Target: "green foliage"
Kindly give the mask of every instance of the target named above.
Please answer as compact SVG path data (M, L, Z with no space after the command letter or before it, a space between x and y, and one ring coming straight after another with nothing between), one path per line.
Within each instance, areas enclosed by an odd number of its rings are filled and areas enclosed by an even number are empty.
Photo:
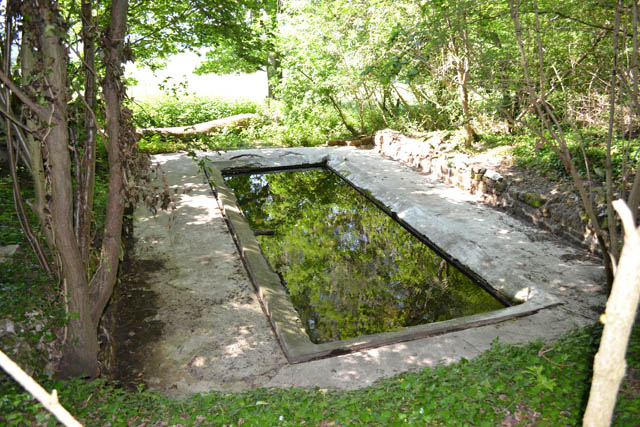
M282 138L283 145L296 146L313 146L325 143L328 139L344 137L349 135L341 122L337 112L331 106L320 104L307 103L307 100L301 99L299 103L292 105L283 105L283 125L278 135Z
M181 151L200 150L204 151L237 149L254 147L250 138L245 132L232 130L228 131L224 130L216 133L189 138L179 138L170 136L156 135L145 137L139 140L138 144L141 151L150 154L164 153Z
M507 145L511 147L511 152L517 165L534 169L540 173L549 177L568 176L560 159L555 151L549 146L540 144L538 138L528 135L515 136L494 134L482 136L483 146L488 148ZM565 132L569 150L572 158L581 175L586 177L587 171L585 156L588 162L590 177L596 180L604 182L606 165L606 147L602 133L594 130L584 131L569 131ZM612 171L614 182L620 179L623 163L627 162L627 167L636 168L640 159L640 138L629 140L617 137L613 139L612 150Z
M133 113L133 122L137 128L185 126L218 119L237 114L248 113L257 113L259 106L251 101L230 101L218 98L194 97L177 97L162 96L149 98L142 101L135 102L130 105Z
M551 175L564 173L561 161L550 147L535 143L534 132L528 126L539 127L540 123L532 107L510 10L507 2L423 2L376 0L332 0L324 2L285 1L279 29L278 48L283 54L284 77L278 91L287 125L312 122L322 108L335 109L335 126L323 130L329 139L349 133L371 133L383 127L417 131L454 130L469 121L477 131L508 127L510 133L522 135L533 143L513 144L517 163ZM607 97L613 51L611 37L604 32L594 32L601 22L614 22L613 6L589 0L586 4L569 1L561 3L546 1L537 2L540 13L536 15L533 4L522 4L519 17L523 32L524 54L534 86L544 86L546 100L559 121L553 125L566 131L570 153L581 174L587 174L579 141L583 141L591 175L601 179L606 149ZM618 98L619 107L615 115L614 134L628 133L630 120L632 133L637 133L638 117L628 117L633 103L624 89ZM638 161L638 140L634 141L625 153L618 138L614 143L613 157L614 179L619 179L624 160L630 165ZM463 91L468 92L469 112L463 113L461 99ZM627 74L632 59L626 56L624 68L619 74ZM543 62L538 61L538 41L542 43ZM541 34L536 34L536 19L540 20Z
M198 97L172 98L164 96L130 104L137 128L184 126L216 119L242 113L257 113L259 117L246 128L240 129L226 129L206 135L201 135L185 138L157 135L142 137L138 143L141 151L153 154L157 153L181 151L250 148L258 146L314 146L326 143L328 139L349 137L337 113L331 106L321 105L306 105L285 106L275 101L263 104L247 101L229 101L221 99ZM369 122L367 129L377 129L383 127L381 123ZM346 115L353 115L353 108L345 107Z
M244 6L248 9L249 13L245 13L245 21L246 29L245 34L250 34L251 39L249 43L245 41L238 43L238 39L230 38L223 38L214 46L209 45L203 63L194 71L198 74L215 73L215 74L250 73L268 69L270 58L273 66L273 60L277 55L275 44L277 21L277 16L280 0L266 0L264 1L245 2Z
M162 66L159 61L171 55L185 50L223 46L233 51L244 62L259 63L262 58L260 54L265 48L265 41L262 37L264 33L260 25L264 11L272 10L275 2L271 0L192 0L188 2L178 2L170 0L156 0L152 2L139 0L132 0L129 6L128 25L134 40L144 40L144 43L132 43L131 48L137 60L156 68Z
M289 2L280 27L279 48L283 56L282 67L287 70L277 93L284 105L285 117L291 117L298 121L306 116L313 116L320 107L333 109L341 128L340 133L347 131L354 136L358 134L369 134L382 127L388 127L399 114L399 105L388 82L380 82L363 72L374 67L384 54L386 43L396 20L410 16L406 9L415 10L413 6L403 3L398 6L382 1L370 6L368 1L361 0L348 2L341 0L328 2ZM327 135L332 139L339 135Z
M263 109L259 104L249 101L230 101L216 98L196 97L175 98L167 96L148 99L131 104L134 122L137 128L186 126L243 113L257 113ZM196 149L205 150L245 148L254 146L256 142L257 127L261 127L266 119L262 119L251 125L246 129L226 129L206 135L200 135L187 138L182 138L160 135L154 135L141 138L138 143L140 150L151 154L167 152L186 151Z
M0 348L24 366L28 366L36 372L42 372L49 356L46 350L56 339L56 329L64 324L64 312L59 299L56 284L51 281L41 269L23 234L14 210L11 183L7 176L0 179L0 245L19 244L19 250L12 260L0 263L0 320L12 322L15 333L0 334ZM0 388L5 388L7 379L3 377L0 381ZM27 197L32 195L26 190L22 196Z
M373 386L353 391L339 391L320 389L261 389L231 394L214 392L181 400L174 400L150 391L125 392L115 384L102 380L87 382L80 380L61 382L45 381L45 388L58 390L62 404L87 425L135 425L160 423L191 425L198 423L212 423L216 425L298 425L304 422L308 425L335 424L393 425L403 423L418 425L495 425L518 416L526 423L541 425L579 425L586 403L585 397L589 391L593 357L598 348L601 327L595 326L571 332L553 344L539 342L523 345L509 345L496 341L490 350L470 361L464 359L451 365L407 373L376 382ZM634 327L627 355L631 373L623 384L612 425L634 425L640 415L640 395L637 381L640 362L640 328ZM15 385L8 385L0 396L0 420L17 424L29 424L48 417Z

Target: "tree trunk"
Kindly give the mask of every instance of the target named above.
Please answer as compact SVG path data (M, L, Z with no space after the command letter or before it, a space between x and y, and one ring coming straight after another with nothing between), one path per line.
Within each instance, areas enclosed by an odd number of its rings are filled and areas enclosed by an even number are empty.
M34 199L31 207L47 237L47 242L51 242L52 238L49 224L45 214L45 198L46 194L45 187L45 172L40 141L35 139L32 134L26 134L25 137L30 160L34 191ZM21 53L21 71L22 85L27 86L33 77L35 62L30 34L24 29L22 37L20 55ZM26 124L28 128L35 129L36 125L33 120L27 119Z
M275 94L275 89L282 80L283 75L282 72L281 63L279 59L275 54L270 54L267 60L266 70L268 83L268 99L276 99Z
M101 263L92 280L90 289L92 306L91 325L94 335L101 316L112 294L117 277L122 247L122 236L123 216L126 199L125 177L126 169L123 157L132 153L135 143L133 131L127 132L127 123L122 114L121 108L124 92L124 88L121 81L124 58L123 53L128 5L128 0L112 0L111 24L104 40L104 45L106 71L103 87L106 109L106 132L108 140L107 149L109 165L109 185L103 243L101 253Z
M24 161L26 166L31 170L30 164L31 162L26 145L26 139L17 123L21 123L13 115L11 109L11 91L9 86L11 70L11 42L13 38L13 16L8 13L5 17L2 51L2 75L6 78L5 87L0 94L0 101L6 121L5 134L8 162L12 185L14 205L19 222L27 240L32 248L40 265L44 268L49 276L53 278L53 272L43 251L38 238L32 230L22 196L17 170L18 160L21 148L26 153Z
M84 142L81 162L78 166L80 170L76 201L75 224L76 238L83 261L88 262L91 241L91 224L93 213L93 206L95 182L96 140L96 131L97 125L95 121L94 111L97 101L97 92L95 70L95 36L96 30L93 23L91 0L82 0L81 12L82 26L82 36L84 52L83 61L85 72L85 109L84 128L86 133Z
M401 94L400 92L394 84L391 84L391 86L396 93L396 94L401 102L407 110L407 111L416 121L420 121L418 116L411 107Z
M640 298L640 241L640 227L636 228L630 211L623 201L619 200L613 203L622 220L625 231L624 243L611 293L607 302L606 310L603 320L605 324L598 352L595 357L593 377L589 399L583 420L584 426L592 427L609 426L615 406L618 390L625 373L626 367L625 355L631 330Z
M463 119L463 126L465 133L465 146L469 148L471 147L476 138L476 134L470 122L471 119L470 112L468 90L469 70L469 59L464 57L458 65L458 79L459 83L458 88Z
M328 94L328 98L332 104L339 114L340 117L342 122L349 132L354 136L358 136L359 134L357 130L351 125L348 122L340 106L333 96L329 95Z
M541 40L537 0L534 2L536 22L536 39L538 50L538 64L540 75L540 93L537 95L529 70L529 66L522 36L519 15L519 4L513 0L508 0L509 8L514 26L514 30L519 49L527 90L529 94L530 101L542 123L542 127L550 134L552 139L548 139L543 130L526 123L538 136L543 142L555 152L562 161L566 171L570 173L574 185L580 195L584 207L597 238L603 257L603 262L608 286L612 286L614 274L613 262L610 256L610 244L601 226L594 207L591 194L587 192L584 184L572 160L563 131L555 115L545 100L544 81L545 83L543 56L543 48ZM619 24L619 16L615 20ZM610 220L614 220L613 216Z
M67 67L68 59L59 35L64 31L58 24L58 11L55 7L45 8L41 6L41 16L46 27L50 29L41 35L40 45L44 58L44 63L49 65L48 74L52 101L50 105L58 120L56 124L49 128L43 142L48 151L47 156L51 190L50 208L52 221L52 229L55 240L56 254L60 261L62 279L67 297L67 313L69 317L66 340L63 347L63 355L58 373L63 377L74 376L95 376L99 372L97 359L98 345L96 329L92 327L86 271L75 237L73 225L73 198L71 174L71 161L69 153L69 137L67 108L68 94Z
M640 116L640 100L639 73L640 75L638 56L639 47L638 38L638 1L634 0L631 5L632 9L632 48L630 69L631 79L631 95L632 103L635 108L633 110L636 116ZM631 211L634 221L637 217L640 204L640 164L639 164L635 171L635 176L628 196L627 203Z

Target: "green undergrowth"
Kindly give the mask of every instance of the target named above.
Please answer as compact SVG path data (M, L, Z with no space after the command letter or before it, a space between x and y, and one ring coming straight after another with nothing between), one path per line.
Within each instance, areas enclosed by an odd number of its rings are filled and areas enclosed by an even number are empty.
M0 177L0 246L18 245L17 251L11 259L0 263L0 348L28 371L37 375L52 370L51 357L58 353L63 335L66 318L64 307L64 298L60 284L48 276L39 264L21 228L14 206L12 183L9 175ZM96 170L96 181L94 205L94 220L92 238L101 243L104 225L108 180L103 164L103 159L99 158ZM41 247L50 260L50 265L54 265L34 213L28 208L28 203L34 196L31 183L31 179L26 171L19 169L18 177L27 215L33 232L39 239ZM0 392L11 382L7 376L0 376ZM99 253L95 252L90 260L93 265L97 265Z
M343 125L336 110L329 106L315 105L303 110L283 107L280 102L272 100L261 103L245 101L229 101L215 98L197 97L176 98L172 97L160 97L130 104L136 128L185 126L243 113L255 113L259 116L248 127L241 129L226 129L206 135L200 135L182 138L160 135L149 136L141 138L138 143L141 151L152 154L181 151L200 150L225 150L271 146L315 146L326 143L328 139L340 139L352 136ZM365 133L372 132L383 125L372 122L365 124ZM355 122L353 107L344 109L350 122Z
M148 98L142 101L138 101L129 105L133 112L133 119L135 126L139 128L158 127L170 127L185 126L213 120L233 115L247 113L257 113L259 107L257 103L250 101L230 101L218 98L198 97L180 97L161 96Z
M260 103L245 101L229 101L221 99L201 97L189 97L179 98L165 96L131 104L135 126L139 128L155 127L184 126L242 113L256 113L259 118L243 129L227 129L186 139L157 135L142 138L138 143L141 151L153 154L168 152L199 150L224 150L272 146L317 146L325 143L330 139L341 139L353 137L346 129L335 109L324 105L307 105L303 108L294 108L275 101ZM511 154L517 166L528 168L552 180L568 176L559 157L551 147L539 144L539 138L521 130L509 135L488 132L481 135L479 142L475 144L474 151L483 151L490 148L503 147ZM588 171L592 179L604 181L606 156L606 132L601 128L565 130L565 135L570 153L581 175L586 177ZM613 140L612 159L612 169L614 180L619 180L625 162L634 170L640 160L640 138L628 140L618 136ZM387 127L410 133L421 133L419 125L406 117L387 124L372 115L363 124L365 134ZM444 130L437 133L444 133L448 142L454 142L453 149L465 150L460 130ZM355 106L345 105L344 112L347 121L352 124L358 123ZM586 156L588 163L588 169L584 160Z
M598 325L569 333L553 344L545 344L540 341L525 345L509 345L496 341L488 351L471 361L464 360L448 366L427 369L414 373L405 373L357 391L340 391L320 389L260 389L242 393L212 393L175 401L150 391L127 392L105 380L91 381L45 382L46 387L58 390L61 401L80 421L88 425L246 425L251 426L282 425L397 425L406 423L420 425L499 425L579 425L585 408L592 371L592 360L599 344L601 329ZM635 426L640 416L640 328L635 327L627 354L629 370L618 398L614 425ZM8 424L43 423L52 418L14 385L3 391L0 403L0 419Z
M160 96L129 104L133 114L133 121L136 128L161 127L178 127L196 124L238 114L251 113L257 113L259 108L257 103L249 101L228 101L223 99L202 97L178 97ZM138 143L140 150L151 154L192 150L208 150L246 148L251 146L250 140L246 135L246 130L234 130L226 129L220 132L187 138L177 138L169 136L155 135L141 138Z
M480 145L481 149L494 148L500 146L509 146L516 165L532 169L546 177L552 179L568 175L559 157L552 148L547 145L540 145L538 137L530 135L508 135L488 134L482 136ZM587 164L584 159L586 158L589 166L588 171L592 179L603 181L605 177L606 147L603 131L592 130L586 131L570 131L565 133L570 154L579 172L583 177L587 176ZM624 164L630 165L632 169L636 168L640 159L640 138L635 138L630 141L616 136L613 141L612 148L612 171L614 179L619 179Z
M47 276L39 265L21 230L14 208L11 180L7 176L0 178L0 246L11 245L20 245L11 262L0 262L0 321L3 325L0 329L0 348L20 364L28 367L33 372L43 372L49 357L47 349L54 345L56 339L55 330L64 323L64 313L56 286ZM28 185L23 185L23 196L27 199L33 195ZM0 377L0 388L4 388L9 379L5 377ZM27 207L28 214L32 224L35 224L35 217ZM36 225L33 232L37 233L38 229Z

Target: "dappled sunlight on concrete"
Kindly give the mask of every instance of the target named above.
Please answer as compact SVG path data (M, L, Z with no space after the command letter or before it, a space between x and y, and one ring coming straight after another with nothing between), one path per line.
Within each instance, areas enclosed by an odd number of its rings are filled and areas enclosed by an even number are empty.
M231 357L238 357L246 353L247 350L253 348L255 345L255 343L251 342L251 333L247 327L248 326L241 326L236 332L236 338L235 342L224 347L224 352L226 356Z
M139 208L136 212L134 228L135 254L149 259L166 258L165 268L150 277L149 282L159 301L153 321L163 324L161 335L146 343L140 351L146 355L142 379L153 388L173 396L183 396L196 392L214 389L239 391L261 384L269 380L273 372L286 362L245 271L216 200L197 170L196 164L184 155L157 156L163 165L164 178L169 186L178 189L175 195L175 210L167 212L159 211L155 216L146 208Z

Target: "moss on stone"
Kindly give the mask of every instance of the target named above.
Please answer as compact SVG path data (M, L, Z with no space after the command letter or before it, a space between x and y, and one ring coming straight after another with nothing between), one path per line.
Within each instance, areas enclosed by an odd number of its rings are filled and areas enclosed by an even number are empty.
M541 194L532 192L528 192L523 195L524 202L531 206L538 208L545 204L547 200L547 198Z

